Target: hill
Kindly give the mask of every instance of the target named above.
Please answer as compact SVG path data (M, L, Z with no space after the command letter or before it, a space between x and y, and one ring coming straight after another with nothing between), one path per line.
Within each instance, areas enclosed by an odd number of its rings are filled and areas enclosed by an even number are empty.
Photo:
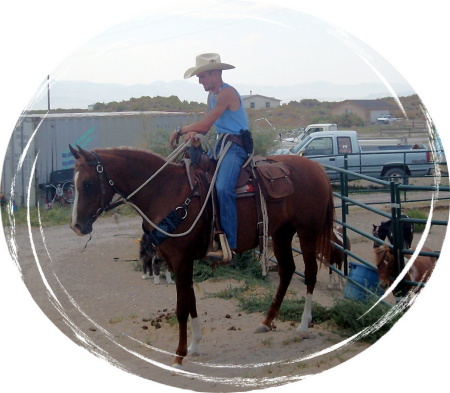
M252 124L259 129L291 129L315 123L336 123L341 126L349 127L354 126L365 126L360 118L345 116L345 118L333 116L330 109L337 103L329 101L320 101L316 99L304 99L299 101L291 101L276 108L258 109L247 109L248 116ZM153 97L143 96L118 102L114 101L107 103L97 103L92 107L95 112L157 111L168 111L205 112L206 104L193 101L180 100L177 96L163 97L159 96ZM409 120L425 120L421 109L423 106L417 94L399 98ZM82 112L88 112L84 109L58 109L49 111L51 113ZM393 97L386 97L382 99L398 108L398 106ZM404 117L403 112L399 109L391 112L394 117Z

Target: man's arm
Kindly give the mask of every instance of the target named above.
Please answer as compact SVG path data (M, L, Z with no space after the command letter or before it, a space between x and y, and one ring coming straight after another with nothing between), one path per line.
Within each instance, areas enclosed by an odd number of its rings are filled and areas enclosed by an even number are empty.
M195 137L195 133L206 134L210 129L216 120L223 114L226 109L235 107L237 99L240 105L238 96L234 89L227 87L219 92L215 106L206 112L203 119L197 122L182 127L182 135L185 135L185 141ZM174 142L180 137L175 130L169 140L169 144L174 148Z

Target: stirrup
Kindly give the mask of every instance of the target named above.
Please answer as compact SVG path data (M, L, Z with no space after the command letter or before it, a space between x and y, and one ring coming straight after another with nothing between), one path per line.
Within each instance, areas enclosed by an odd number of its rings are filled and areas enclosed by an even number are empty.
M215 262L222 263L228 263L232 258L232 253L230 248L229 247L227 239L225 234L219 234L220 249L216 251L211 252L207 254L208 259L215 260Z
M219 239L222 251L223 251L223 262L229 262L232 258L232 253L230 248L225 234L219 234Z

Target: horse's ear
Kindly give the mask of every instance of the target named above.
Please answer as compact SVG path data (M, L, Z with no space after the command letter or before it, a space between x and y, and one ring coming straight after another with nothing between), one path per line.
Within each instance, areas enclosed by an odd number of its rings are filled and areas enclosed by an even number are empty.
M88 162L90 160L92 156L89 155L91 154L87 151L83 149L78 145L76 145L78 149L79 155L79 156L83 156Z
M69 144L69 148L71 152L75 159L79 159L80 157L79 152L76 150Z

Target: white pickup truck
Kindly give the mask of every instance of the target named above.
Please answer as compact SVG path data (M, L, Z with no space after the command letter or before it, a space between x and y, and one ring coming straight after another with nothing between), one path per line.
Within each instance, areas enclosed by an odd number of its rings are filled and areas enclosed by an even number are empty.
M361 147L356 131L334 131L315 133L308 136L293 148L289 149L280 149L274 154L295 154L303 156L330 166L345 168L344 158L347 157L348 169L354 172L377 178L407 183L409 176L422 176L432 174L434 166L430 153L423 145L411 145L393 146L387 149L380 150L374 147L372 152L369 146ZM340 178L339 172L331 170L326 170L330 180L336 180Z
M337 124L331 123L321 123L317 124L310 124L305 128L301 128L292 132L292 134L286 137L282 138L280 133L281 144L279 148L290 148L295 146L299 143L309 135L316 132L331 131L337 130Z
M383 115L377 118L377 122L381 124L390 124L399 121L404 120L401 118L394 118L389 114L385 114L387 115Z

